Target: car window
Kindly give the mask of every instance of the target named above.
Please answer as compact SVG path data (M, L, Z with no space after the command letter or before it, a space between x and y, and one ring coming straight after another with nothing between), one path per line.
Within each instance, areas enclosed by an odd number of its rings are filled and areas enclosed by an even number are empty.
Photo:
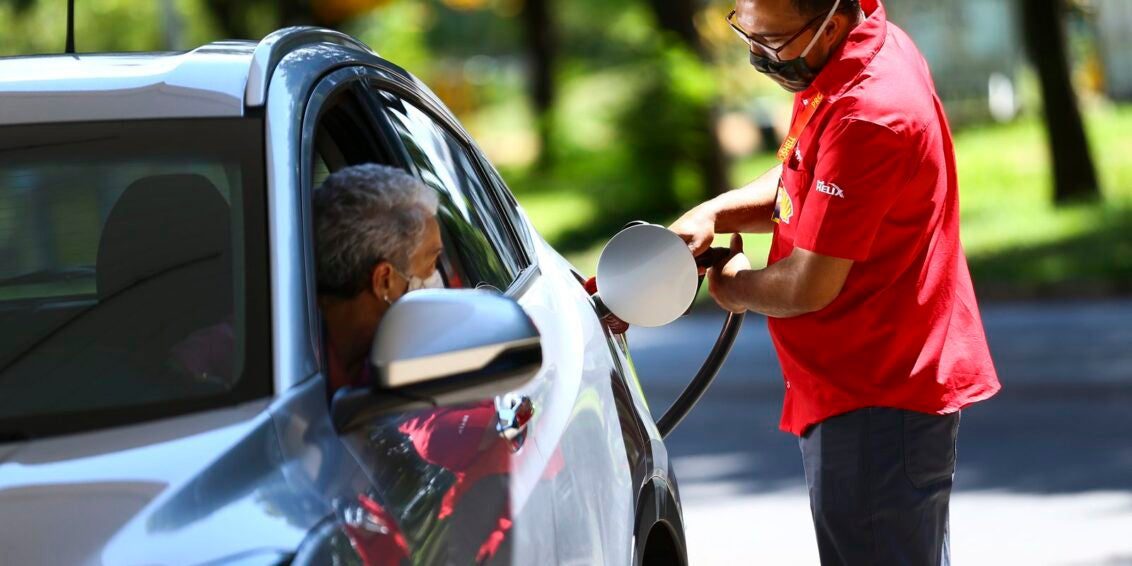
M250 329L263 321L249 321L249 299L264 311L266 253L262 225L263 163L258 120L220 120L116 122L3 127L0 145L0 434L32 436L63 430L79 430L131 419L130 409L144 407L150 417L181 412L182 403L233 402L270 391L267 376L245 378L250 360L266 350L266 345L249 345Z
M514 240L470 154L457 138L417 107L389 93L378 93L385 106L388 119L404 146L421 179L440 194L439 216L445 241L446 254L456 275L449 273L449 286L473 287L487 285L500 290L507 289L524 265L512 252Z
M374 113L377 110L362 83L354 83L336 93L322 106L317 119L311 158L312 189L319 187L329 174L348 166L366 163L393 164L393 146L374 127L376 120Z
M510 251L520 263L529 264L535 256L531 234L529 228L521 215L517 201L498 172L482 152L477 151L476 155L483 171L485 172L489 182L493 185L501 207L514 233L515 241Z

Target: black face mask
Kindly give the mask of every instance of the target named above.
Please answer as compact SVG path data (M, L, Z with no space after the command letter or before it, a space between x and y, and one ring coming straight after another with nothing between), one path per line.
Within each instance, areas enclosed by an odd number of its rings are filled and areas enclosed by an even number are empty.
M821 35L840 6L841 0L836 0L808 45L804 48L799 57L784 61L776 60L750 52L750 62L755 69L773 80L786 90L795 93L800 92L811 86L821 68L813 69L807 64L805 59L817 43ZM797 34L785 43L788 44L797 38ZM749 42L752 40L740 32ZM782 47L774 52L781 51Z
M759 72L769 77L787 91L795 93L805 90L812 84L819 70L811 69L803 56L785 61L776 61L769 58L757 55L751 51L750 56L750 63Z

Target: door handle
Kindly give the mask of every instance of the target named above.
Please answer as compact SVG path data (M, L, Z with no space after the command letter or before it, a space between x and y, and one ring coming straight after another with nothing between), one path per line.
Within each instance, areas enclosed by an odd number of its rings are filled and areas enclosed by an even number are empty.
M497 431L504 440L508 441L513 451L518 451L524 443L527 433L527 426L534 414L534 405L530 398L524 395L509 394L496 399L497 425Z

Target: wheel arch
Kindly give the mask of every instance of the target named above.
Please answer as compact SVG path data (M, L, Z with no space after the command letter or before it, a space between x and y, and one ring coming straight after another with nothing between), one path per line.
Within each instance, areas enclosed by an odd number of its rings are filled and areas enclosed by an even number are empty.
M688 565L686 541L680 505L674 490L669 482L661 476L652 476L642 487L639 493L636 506L634 552L634 566Z

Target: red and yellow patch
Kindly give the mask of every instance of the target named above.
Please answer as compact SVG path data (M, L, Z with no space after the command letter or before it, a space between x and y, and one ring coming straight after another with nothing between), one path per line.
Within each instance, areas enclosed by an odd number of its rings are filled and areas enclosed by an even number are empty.
M776 196L776 202L772 220L777 223L782 222L789 224L794 212L793 209L793 204L788 192L785 188L780 180Z

